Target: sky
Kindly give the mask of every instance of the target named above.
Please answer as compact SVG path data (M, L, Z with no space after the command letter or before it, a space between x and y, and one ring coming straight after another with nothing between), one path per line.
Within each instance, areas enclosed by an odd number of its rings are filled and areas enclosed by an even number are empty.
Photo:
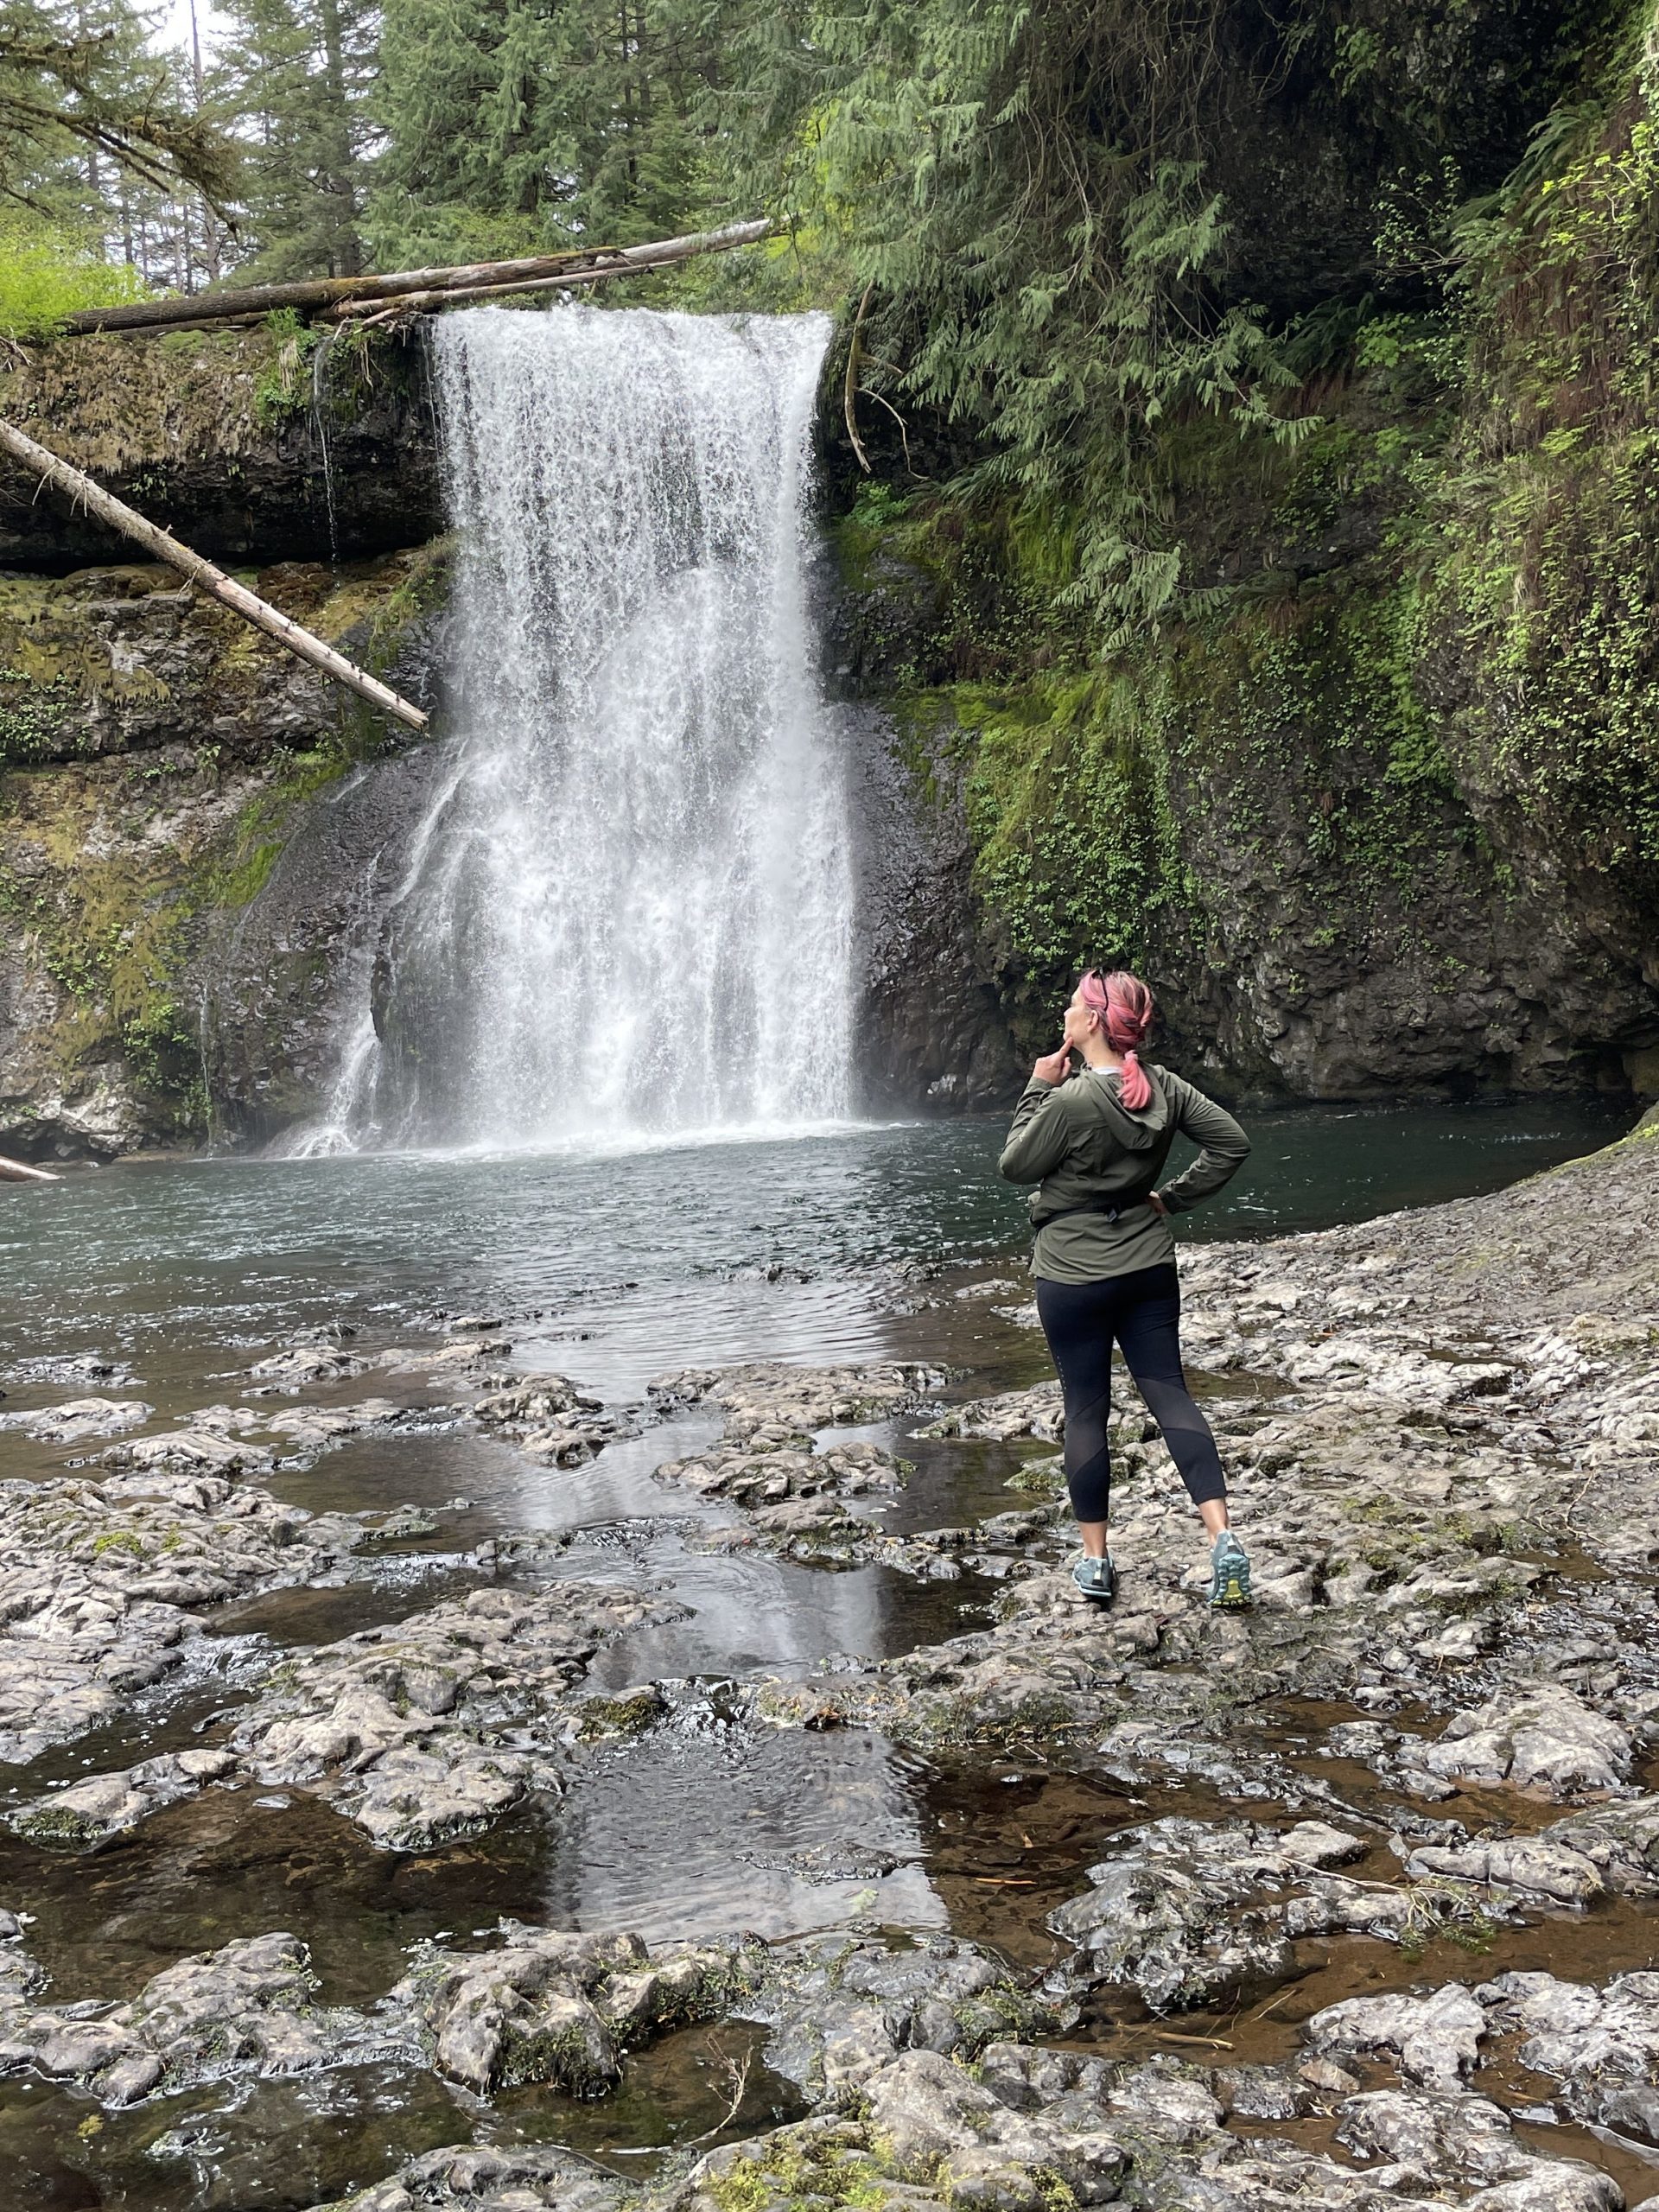
M162 48L188 48L190 35L190 0L163 0L157 20L154 42ZM198 17L205 58L217 38L227 26L226 20L211 4L211 0L198 0Z

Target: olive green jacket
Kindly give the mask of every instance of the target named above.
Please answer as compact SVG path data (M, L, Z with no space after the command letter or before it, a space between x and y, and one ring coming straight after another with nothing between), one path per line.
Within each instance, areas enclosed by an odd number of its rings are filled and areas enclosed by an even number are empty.
M1007 1181L1038 1185L1028 1202L1036 1238L1032 1266L1037 1277L1064 1282L1087 1282L1135 1271L1173 1260L1175 1247L1168 1220L1146 1201L1155 1190L1171 1215L1186 1211L1227 1184L1249 1154L1249 1141L1235 1119L1184 1079L1160 1066L1149 1066L1152 1099L1137 1113L1122 1105L1118 1074L1087 1069L1053 1086L1034 1077L1021 1096L999 1165ZM1199 1157L1179 1176L1160 1189L1159 1180L1176 1135L1182 1133L1200 1145ZM1122 1209L1114 1222L1104 1210L1068 1211L1093 1201Z

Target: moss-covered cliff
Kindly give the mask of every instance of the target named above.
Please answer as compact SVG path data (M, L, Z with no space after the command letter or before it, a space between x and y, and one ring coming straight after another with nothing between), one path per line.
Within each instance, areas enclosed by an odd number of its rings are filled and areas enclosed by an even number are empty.
M218 610L181 601L153 570L85 570L56 587L39 580L0 585L0 1141L30 1156L122 1152L154 1142L198 1142L245 1092L245 1067L318 1066L355 876L317 886L272 940L264 918L273 881L320 814L352 814L340 797L386 736L331 688ZM361 658L392 664L406 688L419 689L422 606L442 569L442 548L356 564L346 575L296 569L257 574L260 590ZM240 976L246 1034L227 1061L219 988L233 968ZM261 949L257 975L238 961L245 943ZM106 613L135 605L143 621Z
M0 410L165 527L177 530L207 556L234 564L361 556L409 547L443 527L423 350L419 336L314 332L276 318L251 328L72 340L0 359ZM127 557L125 542L67 503L38 498L35 481L10 460L0 460L0 566L48 574Z
M1245 442L1189 417L1161 435L1160 467L1192 587L1165 619L1134 626L1107 650L1067 607L1076 561L1066 528L1020 505L1001 512L941 496L895 467L861 488L838 533L850 606L842 656L856 688L892 701L922 817L944 825L941 793L954 795L973 963L994 987L1008 1030L1000 1055L977 1041L971 1072L953 1033L925 1071L944 1095L969 1093L1050 1035L1055 996L1080 960L1129 958L1153 974L1185 1054L1236 1085L1334 1097L1428 1087L1593 1085L1659 1092L1659 440L1656 61L1638 40L1550 123L1512 187L1465 219L1457 281L1408 311L1351 315L1324 367L1283 405L1313 423L1298 442ZM893 1032L919 1034L916 999L958 992L959 921L933 960L888 978Z
M95 543L84 519L43 499L20 520L22 486L0 480L0 551L23 545L39 566L0 571L0 1140L30 1154L126 1150L148 1142L200 1141L231 1082L213 1054L213 977L243 937L264 941L251 917L302 822L389 738L354 702L161 568L123 563L54 571ZM303 552L327 526L309 441L319 435L304 356L289 333L268 330L233 336L57 348L11 372L6 406L43 426L55 445L222 553L245 543ZM291 557L244 572L262 594L409 690L430 696L429 633L443 597L447 548L440 540L330 562ZM359 383L324 400L349 468L336 470L336 527L372 540L398 515L412 536L423 535L430 448L407 446L397 472L373 453L388 385L405 365L391 353L389 375L369 359ZM322 899L270 965L288 988L267 981L260 1060L302 1056L337 952L338 909Z

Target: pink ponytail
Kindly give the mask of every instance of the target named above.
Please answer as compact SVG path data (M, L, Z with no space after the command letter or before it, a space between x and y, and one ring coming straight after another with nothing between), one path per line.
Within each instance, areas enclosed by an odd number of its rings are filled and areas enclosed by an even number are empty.
M1155 1005L1148 987L1128 971L1089 971L1082 977L1079 988L1084 1004L1097 1017L1109 1045L1124 1056L1119 1091L1123 1103L1133 1111L1141 1111L1152 1101L1151 1084L1139 1059L1138 1052L1154 1019Z

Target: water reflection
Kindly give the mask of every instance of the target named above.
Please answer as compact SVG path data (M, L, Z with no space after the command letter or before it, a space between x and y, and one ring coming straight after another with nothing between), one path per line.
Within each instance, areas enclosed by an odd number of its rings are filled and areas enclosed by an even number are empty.
M347 1319L380 1342L437 1308L505 1314L523 1363L573 1371L611 1396L635 1396L664 1367L763 1358L843 1359L880 1352L885 1335L867 1290L870 1271L903 1261L950 1262L1020 1251L1025 1220L1020 1197L995 1177L1001 1118L827 1130L596 1157L385 1155L317 1161L137 1161L49 1185L0 1190L0 1357L88 1351L131 1353L153 1387L202 1346L232 1353L303 1325ZM1495 1108L1307 1109L1248 1116L1256 1149L1236 1185L1182 1228L1195 1237L1291 1230L1490 1187L1609 1141L1624 1124L1612 1110L1574 1100Z
M923 1866L922 1784L918 1771L880 1738L853 1729L812 1736L793 1730L757 1738L712 1726L708 1735L665 1744L658 1734L586 1768L563 1803L542 1909L553 1923L591 1929L628 1928L662 1941L747 1929L771 1937L846 1924L853 1919L918 1929L944 1927L947 1915Z

